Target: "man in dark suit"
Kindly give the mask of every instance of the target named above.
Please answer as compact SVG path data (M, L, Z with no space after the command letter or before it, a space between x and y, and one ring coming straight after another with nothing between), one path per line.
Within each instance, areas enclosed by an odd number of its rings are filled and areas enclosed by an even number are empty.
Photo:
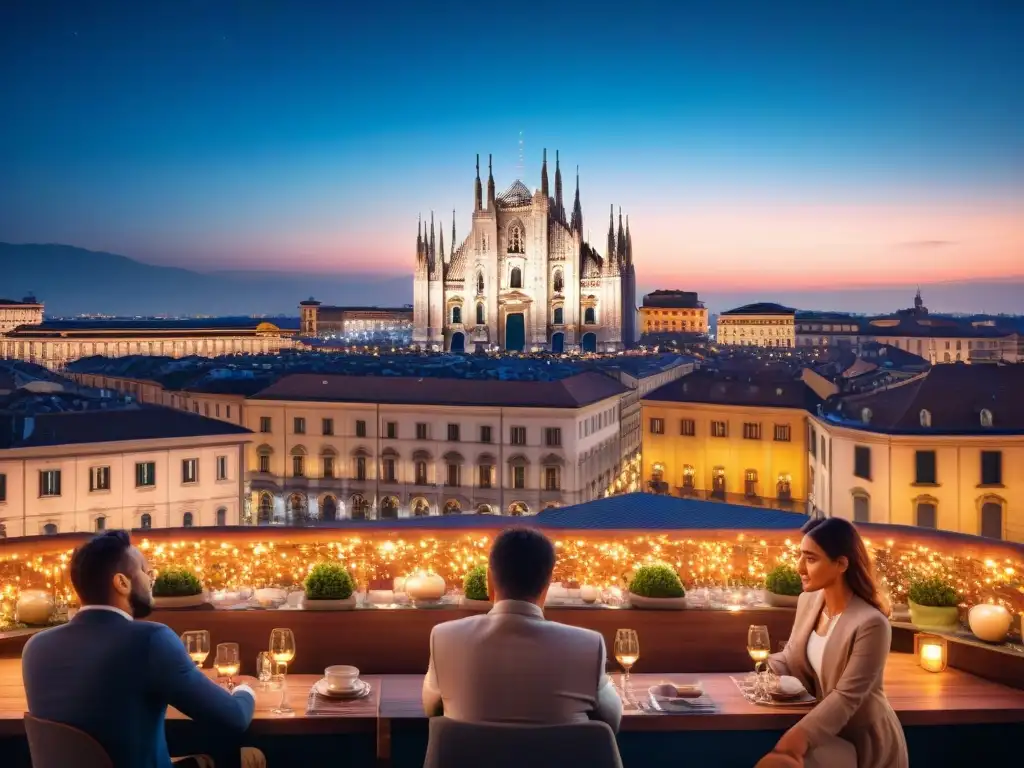
M106 531L75 550L70 563L70 577L83 607L68 624L38 633L25 646L22 659L23 679L31 715L69 725L88 733L102 745L117 768L171 768L164 727L167 705L172 705L192 719L239 733L246 730L254 714L255 693L243 684L229 693L205 676L191 660L179 638L164 624L140 621L153 610L152 580L143 556L124 531ZM242 758L245 765L263 765L262 755L254 750ZM188 758L195 764L203 764L202 759Z

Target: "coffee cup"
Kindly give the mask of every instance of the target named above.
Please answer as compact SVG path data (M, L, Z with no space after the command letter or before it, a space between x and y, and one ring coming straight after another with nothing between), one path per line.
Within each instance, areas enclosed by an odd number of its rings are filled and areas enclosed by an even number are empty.
M360 670L354 666L342 665L334 665L326 668L324 674L328 690L332 692L343 692L350 691L355 688L358 683Z

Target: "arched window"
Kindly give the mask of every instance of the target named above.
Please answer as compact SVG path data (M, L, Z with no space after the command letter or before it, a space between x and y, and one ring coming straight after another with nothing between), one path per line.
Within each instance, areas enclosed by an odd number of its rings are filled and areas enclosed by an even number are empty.
M584 323L590 325L596 324L596 311L594 307L586 307L584 315Z
M564 324L564 311L562 307L555 307L553 315L553 324L558 325Z
M508 514L511 516L523 516L529 514L529 506L523 502L517 501L512 503L511 503L508 509Z
M443 509L443 515L461 514L461 504L456 500L453 499L446 502Z
M563 273L561 269L556 269L553 278L553 289L555 293L563 293L564 285Z
M365 520L369 509L369 502L360 494L354 494L351 498L351 517L355 520Z
M416 498L412 503L412 512L415 517L429 516L430 511L429 504L424 498Z
M270 523L272 519L274 506L273 497L269 492L264 492L260 494L258 505L257 519L258 525L265 525Z
M337 518L337 499L331 495L326 495L323 500L321 517L324 521L335 521Z
M792 500L791 475L783 473L779 475L777 482L776 495L780 501L788 502Z
M918 527L935 529L937 526L937 506L935 502L930 499L921 499L916 502L915 521Z
M380 509L380 517L383 519L393 519L398 517L398 499L392 496L388 496L381 500Z
M289 515L293 523L304 524L307 516L306 511L306 500L304 495L299 493L294 493L289 497L288 508Z
M194 519L192 512L186 512L183 516L183 527L193 527Z
M492 507L488 504L479 504L476 510L477 514L486 515L494 514Z
M44 535L57 535L59 531L57 525L53 523L49 523L44 526L43 531Z
M865 493L855 493L853 497L853 521L856 523L866 523L870 522L870 497Z
M513 267L510 274L510 288L522 288L522 270L518 267Z
M143 513L140 518L140 527L145 530L148 530L152 528L152 516L148 513Z
M479 295L484 293L484 277L482 271L478 271L476 278L476 286L477 294Z
M999 539L1003 538L1003 504L998 500L990 498L983 503L981 509L980 535L987 538Z
M223 507L219 507L216 512L216 525L221 527L226 526L227 522L227 509Z
M509 233L508 252L513 253L524 253L524 238L522 229L520 225L514 224L509 229Z
M100 532L106 530L106 516L98 516L95 521L95 531Z
M483 325L485 322L485 308L483 303L478 303L476 306L476 323L479 325Z
M461 307L457 306L453 306L451 314L451 320L452 324L461 324L462 320L461 313Z
M712 485L712 495L724 498L726 490L726 483L725 468L721 466L717 466L713 468Z

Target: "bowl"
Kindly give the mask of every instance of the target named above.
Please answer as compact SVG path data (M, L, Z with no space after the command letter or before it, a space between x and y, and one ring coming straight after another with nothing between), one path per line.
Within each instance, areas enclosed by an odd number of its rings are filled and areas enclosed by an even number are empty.
M334 665L326 668L324 674L328 690L332 692L344 692L352 690L357 685L359 678L360 670L354 666L346 665Z

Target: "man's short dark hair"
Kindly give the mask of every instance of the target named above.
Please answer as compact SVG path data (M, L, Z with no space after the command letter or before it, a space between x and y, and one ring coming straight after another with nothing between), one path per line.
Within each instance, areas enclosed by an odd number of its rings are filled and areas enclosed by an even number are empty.
M505 530L496 537L489 556L489 565L496 588L505 599L522 600L536 600L550 581L555 563L555 550L550 540L539 531L527 528L513 528Z
M97 535L74 551L70 563L70 578L82 604L103 604L109 601L112 586L112 578L118 571L127 572L130 566L129 555L131 544L129 534L122 530L110 530Z

